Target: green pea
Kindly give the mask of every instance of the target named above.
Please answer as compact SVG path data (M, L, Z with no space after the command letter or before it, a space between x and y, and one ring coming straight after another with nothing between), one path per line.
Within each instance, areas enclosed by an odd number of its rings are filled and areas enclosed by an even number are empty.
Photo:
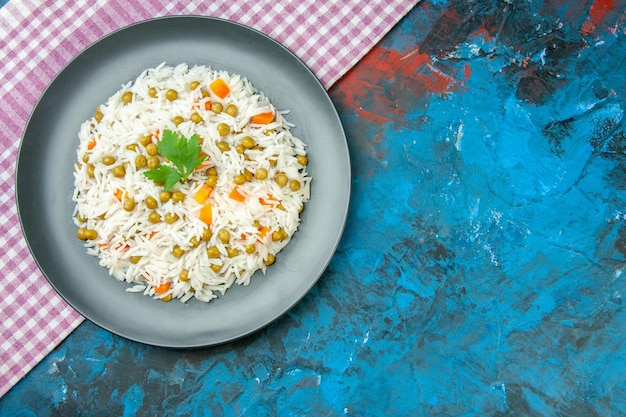
M145 155L139 154L135 159L135 164L137 168L142 168L146 167L147 163L147 159Z
M229 231L225 229L221 229L218 233L218 237L222 243L228 243L230 239L230 235Z
M148 220L152 223L157 223L161 222L161 217L159 213L155 211L151 211L148 216Z
M125 169L123 165L118 165L114 167L111 170L112 175L117 178L121 178L125 176Z
M205 228L203 231L201 238L202 241L208 242L211 238L213 236L213 232L209 228Z
M150 169L156 169L160 165L160 161L158 157L156 156L149 156L151 157L147 158L147 167Z
M103 118L103 114L100 108L101 107L98 107L95 112L94 117L97 122L100 122Z
M241 139L241 143L245 148L249 149L254 147L255 146L255 142L254 139L249 136L246 136Z
M189 281L189 271L186 269L182 269L179 275L179 279L180 281L185 282Z
M230 132L230 127L225 123L220 123L217 125L217 129L220 136L225 136L229 134Z
M269 256L262 262L267 266L268 266L274 263L275 261L275 256L271 253L267 255Z
M207 256L210 258L218 258L220 254L218 248L215 246L211 246L207 248Z
M124 200L123 205L124 210L129 212L134 210L135 206L136 206L136 202L135 200L131 198L128 198Z
M146 146L151 143L152 143L152 137L149 135L145 135L141 137L140 136L139 143L145 147Z
M286 174L282 173L278 173L275 178L275 183L282 187L286 185L288 181L288 178Z
M177 192L172 193L171 197L174 202L180 202L184 200L185 199L185 195L184 193L180 191L175 191Z
M221 141L217 143L217 145L218 149L222 152L226 152L230 150L230 147L228 143L223 141Z
M132 92L128 91L127 91L122 94L121 99L122 103L127 104L131 103L133 99L133 95Z
M179 219L179 215L175 213L167 213L165 217L165 222L168 224L172 224L176 222Z
M237 116L238 112L238 109L236 105L232 104L228 104L225 109L224 112L233 117Z
M159 200L163 203L165 203L171 199L172 193L168 191L161 191L159 194Z
M158 147L157 144L153 143L149 143L149 144L145 146L146 152L148 155L153 156L157 155L158 151Z
M218 179L217 175L209 175L206 180L206 184L212 187L214 187L217 185L217 181Z
M116 158L115 157L110 155L107 155L102 158L102 160L103 164L108 166L113 164L116 162Z
M202 122L203 120L203 118L196 112L195 112L190 115L190 119L192 122L197 124Z
M233 181L235 184L240 185L244 184L246 182L246 178L245 175L241 174L234 176Z
M289 186L292 191L297 191L300 189L301 185L299 181L294 179L289 182Z
M88 240L94 240L98 238L98 234L96 230L90 229L86 229L84 232L85 239Z
M267 169L261 167L256 170L255 177L259 180L263 180L267 178L268 174L268 173Z
M306 155L297 155L297 160L299 164L304 166L308 164L308 159Z
M211 105L211 111L212 111L217 114L221 113L223 109L223 105L221 103L217 102L212 102Z
M149 196L145 198L145 204L147 208L153 210L157 208L158 206L157 200L153 197Z
M172 250L172 254L177 258L181 258L184 253L184 250L180 247L181 246L175 245Z
M167 100L172 101L176 100L178 98L178 94L176 90L170 89L168 91L167 89L165 96Z

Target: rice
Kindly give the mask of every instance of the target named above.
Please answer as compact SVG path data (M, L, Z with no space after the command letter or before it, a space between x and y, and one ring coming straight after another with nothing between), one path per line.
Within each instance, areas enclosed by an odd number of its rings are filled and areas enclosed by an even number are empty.
M108 269L112 277L132 284L126 289L166 301L175 298L185 302L192 298L207 302L226 292L233 284L248 285L254 273L259 270L264 274L279 252L287 245L299 226L301 210L310 197L310 179L306 170L307 162L305 144L290 131L294 126L285 119L286 111L278 111L264 94L258 90L243 76L213 69L207 66L171 65L163 64L142 72L135 81L126 84L97 109L94 116L82 124L78 134L77 163L74 170L74 221L88 253L99 258L99 264ZM163 185L146 178L143 158L157 157L158 164L172 166L172 162L158 154L149 155L168 132L187 138L197 137L206 159L189 177L176 183L167 195ZM217 79L223 80L230 91L221 98L210 86ZM210 196L204 201L198 192L205 187L210 184ZM221 123L229 126L229 134L220 133ZM210 221L201 213L208 204ZM274 116L266 120L258 120L259 115L270 114ZM169 91L176 91L177 97L171 100Z

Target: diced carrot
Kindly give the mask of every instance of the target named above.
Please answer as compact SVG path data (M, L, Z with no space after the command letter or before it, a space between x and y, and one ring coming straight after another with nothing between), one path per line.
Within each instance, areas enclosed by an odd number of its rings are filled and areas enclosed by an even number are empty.
M152 231L149 235L149 239L151 239L156 235L159 233L156 231Z
M201 152L199 156L199 158L203 156L205 156L205 158L202 163L202 164L195 168L195 171L199 171L204 170L208 168L210 164L210 160L208 156L205 152Z
M96 145L97 143L95 139L92 139L88 144L87 148L89 149L87 150L92 150Z
M257 230L259 230L258 237L257 241L261 242L261 238L262 239L269 233L270 229L270 228L266 226L262 226Z
M205 224L210 225L212 224L212 208L211 204L205 204L200 210L199 215L199 219L205 223Z
M116 244L115 250L120 250L124 252L128 251L130 249L130 245L119 242L117 246Z
M159 285L154 288L156 294L162 294L168 291L170 287L171 283L167 282L166 283Z
M119 189L116 189L115 193L114 191L114 194L117 199L117 200L121 202L123 198L124 193L123 190Z
M253 116L252 119L252 123L257 124L266 124L271 123L274 119L274 113L272 112L267 112L265 113L261 113Z
M209 87L217 96L223 99L224 98L230 93L230 89L228 85L223 79L219 78L217 78L217 79L210 83Z
M260 204L267 206L273 206L275 203L276 202L271 194L268 194L267 199L267 200L262 197L259 197L258 201L259 199Z
M213 190L213 188L207 184L203 184L201 188L199 189L194 198L199 204L203 204L207 199L210 195Z
M211 101L206 101L204 104L204 109L208 111L211 110L211 103L212 105Z
M230 198L240 202L244 202L245 200L245 196L240 193L237 186L235 186L232 190L229 195Z

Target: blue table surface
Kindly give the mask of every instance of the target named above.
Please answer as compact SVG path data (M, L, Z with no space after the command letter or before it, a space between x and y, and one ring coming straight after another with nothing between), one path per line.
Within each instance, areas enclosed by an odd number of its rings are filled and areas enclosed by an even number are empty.
M148 346L126 340L85 322L0 400L0 416L101 415L389 416L394 415L455 416L591 416L626 415L626 316L622 299L626 289L626 69L626 2L618 0L510 2L432 1L421 2L354 68L329 91L346 130L352 161L351 206L345 232L334 258L316 286L301 302L272 325L242 340L215 347L190 350L175 350Z

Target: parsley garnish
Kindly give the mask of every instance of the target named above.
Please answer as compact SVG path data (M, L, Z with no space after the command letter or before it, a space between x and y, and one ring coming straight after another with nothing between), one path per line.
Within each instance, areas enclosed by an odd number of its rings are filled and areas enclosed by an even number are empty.
M176 182L186 180L193 172L206 159L207 155L203 154L196 135L194 134L189 140L183 136L169 130L164 130L161 140L158 143L158 151L163 157L168 158L173 166L161 163L157 168L149 170L143 173L147 178L152 180L156 183L164 183L164 191L170 191Z

